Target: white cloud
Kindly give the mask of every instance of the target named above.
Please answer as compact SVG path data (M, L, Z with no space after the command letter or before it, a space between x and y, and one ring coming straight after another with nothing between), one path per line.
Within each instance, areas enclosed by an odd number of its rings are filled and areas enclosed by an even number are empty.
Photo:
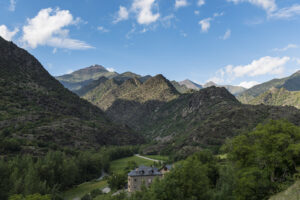
M52 52L54 54L58 53L57 52L57 48L54 48Z
M272 74L278 75L283 73L284 69L284 65L291 59L288 57L281 57L283 58L266 56L261 58L257 60L253 60L250 64L246 65L235 66L229 65L225 67L225 70L227 74L233 76L234 78L237 77L249 76L252 77L261 75Z
M46 45L51 46L56 48L77 49L88 49L93 47L83 41L78 40L69 38L69 30L64 28L68 26L78 24L81 20L78 18L74 20L72 14L67 10L63 10L57 9L53 10L52 8L48 8L40 10L36 17L31 19L27 19L27 24L23 28L23 35L21 39L25 46L28 46L32 48L35 48L40 45Z
M295 4L289 7L285 7L280 9L279 10L275 0L226 0L229 2L239 3L243 2L247 2L262 8L267 12L269 18L284 19L288 19L300 14L300 6L299 4Z
M298 48L299 46L295 44L290 44L285 47L281 48L276 48L272 50L274 51L280 51L281 52L286 51L290 49Z
M268 12L266 13L270 13L276 10L277 8L277 6L275 0L226 0L229 2L233 2L237 4L237 3L246 2L247 2L262 8Z
M210 27L210 23L212 19L213 18L208 18L204 19L200 21L199 20L199 25L201 25L201 28L202 32L207 32L208 31Z
M106 70L108 70L110 72L115 72L115 69L113 68L106 68Z
M226 40L230 38L231 34L231 30L229 29L228 29L223 36L220 37L221 39Z
M203 6L205 4L205 0L198 0L197 5L199 6Z
M200 13L200 11L196 10L194 12L195 15L199 15Z
M16 0L10 0L9 11L10 11L14 12L16 7Z
M175 15L173 14L169 14L171 15L168 15L160 19L161 22L164 28L169 28L172 24L172 20L175 19Z
M188 6L188 4L187 0L175 0L175 8L178 9L179 8Z
M222 13L214 13L213 17L214 15L214 19L215 17L219 17L224 15L224 12L220 12Z
M66 74L70 74L74 72L74 70L70 69L66 72Z
M286 19L291 18L296 15L300 15L300 5L298 4L296 4L290 7L287 7L280 9L275 12L270 14L269 17L273 18L282 19Z
M211 25L211 21L212 21L217 17L223 16L224 15L223 11L222 13L214 13L213 17L206 18L202 20L201 20L197 23L202 26L201 27L202 32L207 32L209 29Z
M296 62L297 65L300 65L300 58L295 57L291 59L293 60L292 61ZM297 70L298 72L298 69Z
M253 60L250 64L246 65L232 66L234 65L228 65L225 67L220 69L216 72L214 77L208 80L218 83L227 84L231 84L234 80L243 78L248 77L254 77L266 75L283 75L283 74L285 70L285 65L292 59L289 57L273 57L267 56L261 58L257 60ZM239 85L247 88L255 84L257 84L257 82L253 81L244 81Z
M245 82L241 82L238 86L244 87L244 88L248 89L254 86L259 84L259 82L255 81L243 81Z
M100 27L97 27L97 31L98 30L101 32L106 33L110 31L102 26L98 26Z
M207 80L207 84L209 82L213 82L217 84L221 84L224 83L224 79L223 79L220 77L216 77L218 76L214 77L213 77Z
M0 25L0 36L4 38L6 40L11 41L14 36L18 33L19 29L17 28L16 28L12 31L11 31L4 25Z
M117 23L121 21L126 20L129 18L129 13L126 7L120 6L119 8L118 15L114 21L113 22L113 23Z
M134 0L134 1L131 8L133 11L137 13L137 22L140 24L144 25L148 25L152 23L157 21L159 19L160 15L159 13L154 14L152 11L152 9L155 5L155 0Z
M129 39L133 36L132 35L136 32L136 25L134 24L132 24L132 27L130 31L126 34L126 38Z

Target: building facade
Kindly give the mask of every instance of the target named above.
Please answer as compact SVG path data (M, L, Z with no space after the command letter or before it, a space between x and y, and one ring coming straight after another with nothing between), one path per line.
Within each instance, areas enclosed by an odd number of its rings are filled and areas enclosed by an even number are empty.
M141 167L139 167L132 171L128 174L128 192L133 192L141 190L141 186L144 184L147 187L149 187L156 178L162 178L163 176L163 175L157 168L153 167L139 166Z
M172 167L172 165L165 165L159 170L163 177L166 173L167 173L171 171Z

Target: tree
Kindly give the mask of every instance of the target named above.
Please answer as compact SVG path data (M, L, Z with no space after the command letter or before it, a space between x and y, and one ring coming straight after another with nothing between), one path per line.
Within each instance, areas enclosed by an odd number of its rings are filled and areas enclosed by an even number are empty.
M127 182L127 174L125 173L121 174L115 173L116 174L112 174L108 179L108 183L110 188L114 190L118 190L124 188L126 186Z
M236 170L237 177L235 191L235 196L239 199L247 199L252 200L264 199L272 194L280 191L287 181L291 180L292 176L296 171L296 167L299 163L300 155L300 128L286 121L271 121L264 125L258 125L256 129L250 133L238 136L227 146L229 158L233 163Z

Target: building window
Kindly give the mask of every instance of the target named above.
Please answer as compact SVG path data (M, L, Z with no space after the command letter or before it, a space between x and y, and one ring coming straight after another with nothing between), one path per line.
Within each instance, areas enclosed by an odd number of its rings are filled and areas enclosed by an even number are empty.
M137 180L138 179L134 179L135 183Z

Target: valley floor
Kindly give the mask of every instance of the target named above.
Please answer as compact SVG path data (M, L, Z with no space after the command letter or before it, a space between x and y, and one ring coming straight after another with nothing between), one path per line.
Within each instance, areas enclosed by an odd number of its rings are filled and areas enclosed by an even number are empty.
M132 161L136 162L138 166L142 165L149 166L154 164L154 162L165 161L169 158L166 156L154 155L148 156L144 156L137 154L136 155L116 160L111 162L110 166L110 173L120 173L124 171L127 166L128 162ZM66 200L78 200L95 189L101 189L101 190L108 187L108 184L106 180L91 180L93 181L83 183L79 185L78 185L71 189L64 192L62 197Z

